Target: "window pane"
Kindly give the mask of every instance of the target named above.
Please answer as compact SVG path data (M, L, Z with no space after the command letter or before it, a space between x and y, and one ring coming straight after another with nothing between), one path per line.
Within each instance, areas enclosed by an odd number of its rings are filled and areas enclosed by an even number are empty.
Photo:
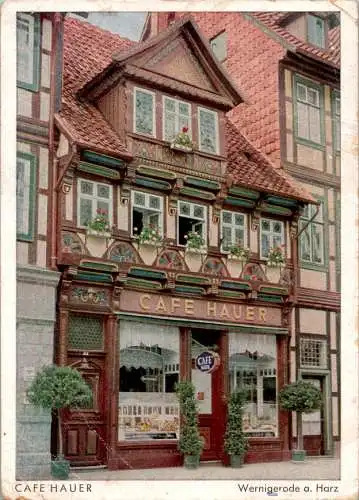
M187 133L189 134L191 128L190 125L190 121L189 117L183 116L180 115L178 119L179 124L178 131L179 132L181 132L184 127L187 127L188 129Z
M159 197L155 196L149 196L149 207L153 209L160 210L161 205L160 203L161 199Z
M231 224L232 222L232 214L231 212L223 211L222 214L222 219L223 223L227 224Z
M323 263L323 226L318 224L312 224L312 233L313 255L313 262L319 264Z
M149 324L122 320L119 325L120 351L120 365L119 376L120 380L119 409L119 440L128 440L177 439L179 431L179 406L175 391L175 385L179 379L179 333L176 327Z
M269 235L264 233L262 233L261 238L261 254L263 258L267 257L269 252L270 246L270 242Z
M269 231L270 229L270 221L263 219L261 221L261 229L265 231Z
M93 190L94 184L91 182L81 181L81 193L84 194L93 195Z
M273 235L273 247L280 247L282 244L282 240L281 236Z
M282 233L283 226L281 222L274 222L273 225L273 231L277 233Z
M102 201L98 200L97 203L97 209L99 209L103 210L107 212L107 217L109 217L109 203L107 202Z
M185 203L181 202L180 205L180 214L183 215L190 215L190 205L189 203Z
M97 185L97 195L100 197L108 199L110 194L110 187L105 185Z
M179 102L179 114L187 116L189 115L189 104L185 103Z
M244 215L240 214L235 214L235 223L236 225L240 225L243 226L244 224Z
M204 218L204 207L202 206L195 205L194 208L194 217L202 219Z
M169 140L168 141L172 140L175 136L177 132L176 129L176 116L174 113L166 112L165 115L165 140Z
M222 235L223 241L222 243L223 249L227 249L232 243L232 232L230 227L223 227L222 230Z
M165 98L165 109L166 111L175 112L175 101L171 99Z
M307 91L308 99L308 103L315 106L319 106L319 95L318 91L312 88L308 88Z
M146 204L146 198L144 193L136 192L134 194L134 204L137 206L143 206L143 208Z
M241 229L235 229L235 243L242 246L244 245L244 231Z
M88 199L82 199L84 198L80 199L80 226L83 226L87 224L92 218L92 200Z
M310 262L311 260L311 251L310 232L310 228L307 227L301 234L300 237L300 256L301 260L307 261ZM302 221L301 226L302 228L305 223L307 222L303 222Z
M200 149L212 153L216 153L217 146L216 145L216 116L214 113L205 111L201 109L199 113L200 123Z
M298 101L297 106L297 118L298 132L298 136L307 139L309 139L309 112L308 110L309 106Z
M135 93L136 99L136 132L141 133L153 135L153 95L148 93L137 90Z
M298 99L304 102L308 101L307 100L307 96L306 94L307 92L307 88L303 85L299 83L297 83L297 95Z
M309 116L310 140L319 143L321 142L321 133L320 114L320 110L311 106L309 108L308 106Z

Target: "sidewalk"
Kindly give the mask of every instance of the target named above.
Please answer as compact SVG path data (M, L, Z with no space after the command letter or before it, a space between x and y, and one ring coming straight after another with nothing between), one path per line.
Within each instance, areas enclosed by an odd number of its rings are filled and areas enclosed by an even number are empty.
M234 480L242 479L245 480L269 480L273 479L280 480L340 480L340 464L339 459L333 458L321 457L319 458L309 458L303 463L294 463L290 461L284 462L276 462L249 464L245 464L242 468L236 469L225 467L218 463L202 463L198 469L194 470L189 470L182 467L110 471L106 469L98 469L87 471L78 471L72 470L70 477L71 480L87 481L106 480L116 481L129 480Z

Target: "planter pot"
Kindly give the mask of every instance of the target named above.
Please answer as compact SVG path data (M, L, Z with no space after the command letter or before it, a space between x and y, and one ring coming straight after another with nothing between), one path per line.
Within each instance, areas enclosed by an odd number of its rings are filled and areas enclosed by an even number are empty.
M98 231L91 229L87 229L86 232L87 236L91 236L99 238L109 238L111 237L111 233L110 232L102 231Z
M244 257L236 256L237 255L228 254L228 259L231 260L243 263L247 263L248 259Z
M271 282L277 283L279 282L282 270L282 267L276 266L271 266L267 265L266 268L265 273L268 281Z
M51 461L51 474L53 478L60 479L68 479L70 468L70 463L69 461L64 459L65 458L58 458L55 460Z
M243 455L230 455L230 466L233 468L238 468L242 467L244 462L244 458Z
M200 457L199 455L185 455L184 458L184 467L188 469L195 469L199 467Z
M292 453L292 461L299 462L304 462L306 458L306 451L304 450L293 450Z

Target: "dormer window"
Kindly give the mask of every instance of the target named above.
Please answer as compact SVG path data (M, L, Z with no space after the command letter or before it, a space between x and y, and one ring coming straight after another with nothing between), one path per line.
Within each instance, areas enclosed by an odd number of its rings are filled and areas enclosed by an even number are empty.
M187 133L191 138L191 104L175 99L164 96L163 99L164 116L163 119L163 139L167 141L171 141L180 132L181 132L184 127L188 129Z
M307 19L307 41L312 44L324 49L326 46L326 36L325 38L326 31L325 20L320 17L316 16L317 15L308 14Z

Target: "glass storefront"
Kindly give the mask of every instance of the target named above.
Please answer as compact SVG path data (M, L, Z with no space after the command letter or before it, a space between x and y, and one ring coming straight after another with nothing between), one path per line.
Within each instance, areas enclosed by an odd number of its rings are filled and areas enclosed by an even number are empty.
M121 320L119 326L120 351L119 356L119 377L120 381L119 404L119 441L130 440L178 439L179 427L179 406L175 391L175 385L179 379L179 332L178 327L164 326L138 322Z
M277 370L276 337L272 335L266 335L235 333L229 333L229 379L231 393L238 387L247 390L247 404L244 416L244 430L249 437L274 437L278 436L276 395L277 397Z

